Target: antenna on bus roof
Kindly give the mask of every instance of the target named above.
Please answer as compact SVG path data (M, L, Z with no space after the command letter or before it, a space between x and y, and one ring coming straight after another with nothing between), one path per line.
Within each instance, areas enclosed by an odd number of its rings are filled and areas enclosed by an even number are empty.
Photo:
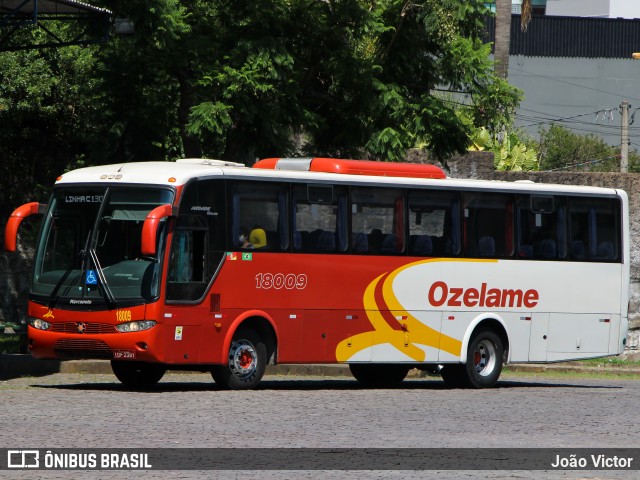
M121 171L125 165L131 161L134 158L135 154L132 154L119 168L117 171L117 173L121 172Z

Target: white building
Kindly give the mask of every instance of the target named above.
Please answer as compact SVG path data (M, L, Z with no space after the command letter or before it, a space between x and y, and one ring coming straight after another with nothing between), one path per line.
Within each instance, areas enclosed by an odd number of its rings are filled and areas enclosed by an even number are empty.
M564 16L583 17L606 18L624 18L629 19L640 18L640 0L532 0L532 10L534 15ZM517 14L521 14L521 8L522 0L512 0L512 13ZM489 2L493 8L496 1Z
M575 16L605 18L640 18L640 1L636 0L546 0L546 15L561 16ZM517 0L519 4L522 0Z

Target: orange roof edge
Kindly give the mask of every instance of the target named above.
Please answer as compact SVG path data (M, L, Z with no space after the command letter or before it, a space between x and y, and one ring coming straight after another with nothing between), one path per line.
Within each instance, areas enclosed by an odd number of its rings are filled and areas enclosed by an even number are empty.
M337 173L343 174L381 176L442 179L446 178L445 172L437 166L424 164L388 162L326 158L287 159L279 158L266 158L255 163L253 168L304 170L316 172Z

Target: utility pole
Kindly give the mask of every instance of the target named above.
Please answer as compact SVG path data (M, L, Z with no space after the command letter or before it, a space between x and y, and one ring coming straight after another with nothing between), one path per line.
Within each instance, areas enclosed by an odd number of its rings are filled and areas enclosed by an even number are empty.
M620 106L622 118L621 125L621 149L620 172L623 173L628 173L628 151L629 147L628 124L628 117L629 103L625 99Z

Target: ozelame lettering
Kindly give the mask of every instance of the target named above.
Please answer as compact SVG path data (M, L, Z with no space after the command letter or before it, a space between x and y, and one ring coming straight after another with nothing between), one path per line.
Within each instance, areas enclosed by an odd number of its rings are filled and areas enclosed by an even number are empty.
M471 288L451 287L443 281L436 281L430 287L428 293L428 298L429 304L433 307L460 307L515 308L534 308L538 305L539 299L539 294L537 290L533 289L526 290L505 288L506 289L490 288L486 283L482 283L479 288Z

